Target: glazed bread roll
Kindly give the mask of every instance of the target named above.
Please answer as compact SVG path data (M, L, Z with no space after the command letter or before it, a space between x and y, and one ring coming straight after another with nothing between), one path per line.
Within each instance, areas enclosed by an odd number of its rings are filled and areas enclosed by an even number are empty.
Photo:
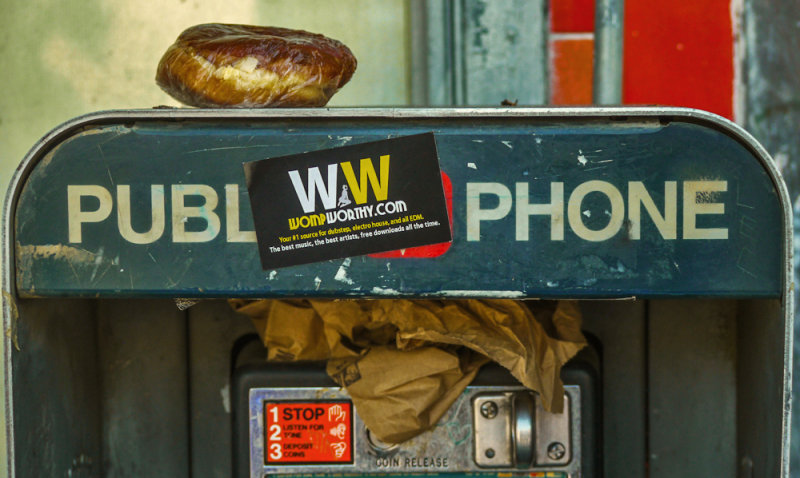
M202 24L185 30L163 56L157 68L156 82L163 90L184 104L201 107L238 107L243 108L324 106L335 92L349 81L356 68L357 62L351 51L342 43L318 34L282 28L225 24Z

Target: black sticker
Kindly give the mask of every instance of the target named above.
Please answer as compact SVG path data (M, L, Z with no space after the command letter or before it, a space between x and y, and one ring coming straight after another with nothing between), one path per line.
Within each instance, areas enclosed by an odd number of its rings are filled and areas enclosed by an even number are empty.
M262 265L264 270L426 245L451 242L451 233L434 135L428 133L244 163L244 167Z

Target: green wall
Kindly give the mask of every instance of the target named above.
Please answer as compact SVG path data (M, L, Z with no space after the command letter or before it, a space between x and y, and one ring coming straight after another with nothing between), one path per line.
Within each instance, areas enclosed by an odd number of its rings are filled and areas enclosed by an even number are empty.
M108 109L147 108L158 105L180 105L154 83L156 65L164 51L185 27L206 22L246 23L304 29L340 40L350 47L358 59L358 68L352 80L330 101L329 106L403 105L408 103L408 6L405 0L376 1L364 0L273 0L224 2L205 0L146 1L102 0L62 1L54 0L0 0L0 56L3 60L0 82L0 187L4 188L16 167L33 144L48 131L63 122L81 114Z

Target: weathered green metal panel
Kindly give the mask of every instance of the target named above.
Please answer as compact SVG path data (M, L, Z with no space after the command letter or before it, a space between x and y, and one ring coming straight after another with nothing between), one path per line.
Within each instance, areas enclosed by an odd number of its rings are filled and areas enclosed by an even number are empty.
M265 117L238 117L233 113L112 115L86 121L66 137L40 146L41 159L32 169L19 198L15 216L16 285L21 295L129 296L136 295L188 297L229 296L388 296L593 297L700 295L778 297L782 290L784 220L777 186L753 148L721 124L677 109L660 114L628 109L626 115L568 114L545 116L538 109L488 114L486 110L454 110L426 118L426 110ZM242 162L424 132L435 133L442 171L452 180L454 242L444 255L431 258L378 258L366 256L266 271L260 269L256 245L248 234L252 227L242 168ZM68 191L83 187L107 191L110 210L102 220L86 216L79 228L82 236L70 238ZM155 241L136 245L120 233L127 213L119 207L127 196L118 186L130 186L131 229L140 233L152 227L152 200L165 225ZM177 242L180 230L207 230L217 220L220 230L207 242ZM178 191L189 191L184 207L202 207L201 218L177 214L174 199ZM99 207L99 199L87 196L72 206L88 215ZM533 215L536 203L547 210Z

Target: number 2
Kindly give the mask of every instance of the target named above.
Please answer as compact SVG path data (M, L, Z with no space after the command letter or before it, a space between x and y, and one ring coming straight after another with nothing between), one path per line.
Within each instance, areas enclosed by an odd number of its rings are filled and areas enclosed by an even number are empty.
M280 426L276 424L272 424L269 428L271 434L269 438L269 441L279 441L281 440L280 431L281 433L281 428Z

